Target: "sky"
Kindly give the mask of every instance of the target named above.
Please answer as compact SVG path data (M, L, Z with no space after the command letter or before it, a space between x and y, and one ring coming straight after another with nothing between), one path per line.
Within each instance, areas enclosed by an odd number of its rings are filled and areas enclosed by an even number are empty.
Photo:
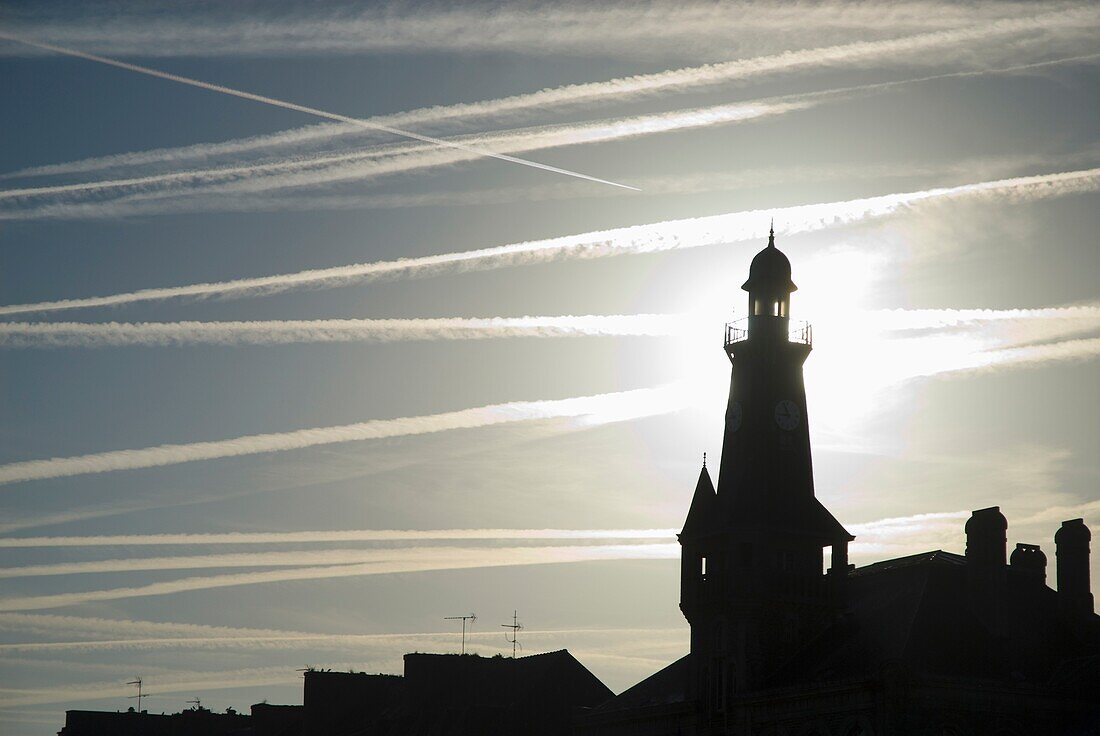
M939 548L961 554L969 511L998 504L1009 520L1008 541L1042 544L1054 585L1053 535L1062 520L1080 517L1100 530L1100 247L1100 33L1100 9L1088 3L938 2L824 3L603 3L447 4L12 2L0 9L0 619L0 731L17 736L56 733L67 709L125 710L141 676L152 712L301 701L301 667L399 673L404 651L458 651L459 626L443 617L475 613L466 648L487 655L512 650L501 627L518 610L522 654L567 648L617 693L687 652L688 628L678 609L677 541L704 454L719 457L729 375L722 325L745 314L744 277L771 224L793 267L792 318L812 322L815 348L805 367L817 495L853 534L856 565Z

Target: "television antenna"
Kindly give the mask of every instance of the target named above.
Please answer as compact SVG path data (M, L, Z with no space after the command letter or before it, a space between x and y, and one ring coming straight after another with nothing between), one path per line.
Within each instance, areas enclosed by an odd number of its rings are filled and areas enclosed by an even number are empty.
M194 699L186 701L187 704L192 704L195 706L195 710L202 710L201 703L201 699L197 695Z
M522 625L518 624L518 611L514 611L513 620L513 624L501 624L502 627L513 630L512 631L510 640L508 637L508 633L505 634L507 641L512 644L513 653L512 658L516 659L516 649L518 645L518 631L522 629Z
M146 696L143 692L143 681L141 677L137 677L134 681L127 682L128 685L136 685L137 690L137 694L135 695L128 696L129 699L137 698L137 711L141 713L141 701Z
M478 619L475 613L470 613L472 614L461 616L454 616L444 617L444 620L462 620L462 643L461 654L465 654L466 622L470 620L471 624Z

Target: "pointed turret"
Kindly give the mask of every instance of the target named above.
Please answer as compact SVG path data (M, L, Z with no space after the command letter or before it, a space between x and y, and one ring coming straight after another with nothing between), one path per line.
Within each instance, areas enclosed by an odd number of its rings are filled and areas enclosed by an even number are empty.
M712 533L715 529L718 518L718 512L715 489L704 460L684 526L679 537L697 538Z

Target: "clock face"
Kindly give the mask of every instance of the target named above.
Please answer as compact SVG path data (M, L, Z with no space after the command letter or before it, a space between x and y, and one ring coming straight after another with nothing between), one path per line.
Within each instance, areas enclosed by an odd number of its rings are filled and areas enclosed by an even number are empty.
M743 418L743 409L740 401L734 401L729 408L727 422L729 429L736 432L741 426Z
M782 430L790 431L796 428L799 424L801 418L801 414L797 404L787 398L778 402L776 406L774 416L777 424Z

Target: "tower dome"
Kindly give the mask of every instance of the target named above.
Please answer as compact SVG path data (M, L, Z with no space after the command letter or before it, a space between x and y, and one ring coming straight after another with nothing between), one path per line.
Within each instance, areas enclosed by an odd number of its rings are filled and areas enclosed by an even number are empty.
M750 266L748 279L742 286L743 290L753 292L792 292L797 289L791 278L791 265L789 259L775 246L774 227L769 232L769 238L768 245L753 258Z

